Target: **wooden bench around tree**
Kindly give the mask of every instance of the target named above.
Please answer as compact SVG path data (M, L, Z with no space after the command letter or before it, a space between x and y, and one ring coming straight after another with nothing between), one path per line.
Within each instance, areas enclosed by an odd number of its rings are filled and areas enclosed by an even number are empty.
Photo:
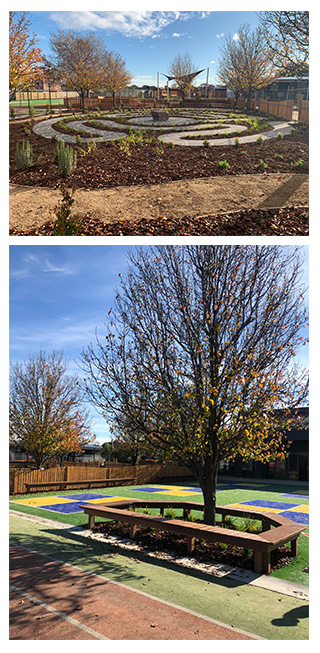
M71 486L80 486L85 488L98 487L115 486L120 484L122 485L126 483L128 484L134 481L136 479L129 477L131 478L119 478L107 479L103 478L99 479L87 479L75 481L64 481L64 480L48 482L37 482L25 483L27 489L27 493L31 493L31 488L35 488L35 492L48 487L60 489L65 489Z
M283 544L291 543L291 555L296 556L298 552L297 541L300 534L307 528L277 514L216 506L216 512L224 518L228 515L253 519L261 521L265 530L259 534L243 532L217 526L211 526L203 523L185 522L180 519L174 519L162 517L164 508L178 507L183 509L185 514L193 510L203 510L203 504L192 502L125 500L116 502L112 502L112 506L103 504L95 505L81 505L89 520L89 528L93 528L96 516L111 520L123 522L130 526L130 538L134 538L137 526L172 532L186 537L188 553L192 553L196 539L203 539L214 542L241 547L254 551L254 566L255 572L269 574L271 570L270 553ZM160 508L162 515L158 516L135 512L136 507L142 508L147 506L153 508ZM131 507L133 511L124 508Z

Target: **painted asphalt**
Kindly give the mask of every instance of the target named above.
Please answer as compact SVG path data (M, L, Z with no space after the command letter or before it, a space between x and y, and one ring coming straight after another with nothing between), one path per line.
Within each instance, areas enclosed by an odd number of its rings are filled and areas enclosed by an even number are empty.
M11 615L10 640L44 639L57 640L77 639L146 640L244 640L261 639L182 608L111 581L104 578L15 545L10 545L10 571Z

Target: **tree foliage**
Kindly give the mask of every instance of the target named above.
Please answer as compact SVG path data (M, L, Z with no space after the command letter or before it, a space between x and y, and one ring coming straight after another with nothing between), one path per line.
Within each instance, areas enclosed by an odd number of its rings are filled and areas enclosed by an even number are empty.
M28 17L27 12L12 12L9 12L9 101L14 99L16 91L21 91L31 86L33 86L42 74L41 70L42 56L41 49L36 46L38 40L35 34L30 33L31 22Z
M54 456L81 452L83 445L90 441L90 424L87 411L83 408L83 398L78 376L66 376L67 364L62 360L62 355L54 352L49 356L40 351L39 355L31 356L23 363L15 363L11 365L9 414L10 422L10 444L22 447L25 451L33 456L38 468L42 466L45 461Z
M236 456L266 462L285 457L286 451L280 432L291 423L293 409L305 401L307 390L306 373L295 368L292 364L297 348L306 341L302 333L307 320L300 280L301 262L299 252L272 246L162 246L154 248L139 248L129 254L129 269L126 279L121 279L105 341L90 345L82 356L82 366L86 374L85 387L89 401L127 437L143 437L169 458L178 459L193 471L204 494L204 518L207 523L214 523L217 474L220 460L235 460Z
M286 75L288 70L291 75L295 75L299 77L307 76L309 72L309 11L267 11L258 13L261 25L265 35L266 43L265 53L266 51L274 68L278 69L278 74Z
M273 79L274 75L269 58L265 50L265 38L263 30L259 27L251 31L248 23L239 28L236 39L229 34L224 37L223 44L220 50L221 58L218 65L218 73L220 81L234 91L236 98L241 94L250 99L254 92L270 83Z
M84 112L84 101L85 97L92 88L100 87L103 79L104 71L104 65L107 54L107 51L102 41L92 33L82 34L75 30L64 31L59 29L56 33L50 35L50 44L54 59L53 64L55 68L59 73L61 81L66 88L77 91L81 99L82 105L82 109Z
M125 61L120 54L114 51L111 51L107 53L104 71L104 75L103 88L112 93L113 99L113 106L115 106L115 94L130 85L133 77L131 73L127 70Z

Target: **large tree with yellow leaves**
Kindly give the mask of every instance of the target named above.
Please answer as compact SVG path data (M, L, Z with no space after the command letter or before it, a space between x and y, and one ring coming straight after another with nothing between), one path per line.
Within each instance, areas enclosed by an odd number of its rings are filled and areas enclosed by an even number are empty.
M9 12L9 101L14 99L16 92L32 87L42 75L41 66L43 58L41 49L36 46L38 42L36 35L30 33L30 29L31 23L26 12L12 12Z
M82 367L85 371L85 384L88 398L119 431L131 438L142 436L170 458L179 460L192 470L202 489L204 500L204 522L214 525L217 475L220 460L233 460L239 455L245 460L253 459L266 462L285 457L287 451L280 435L293 418L292 410L305 402L307 391L306 372L294 368L292 361L300 344L305 344L306 315L301 284L301 262L299 252L292 249L269 246L186 246L141 247L130 253L128 275L121 282L104 342L89 346L82 356Z

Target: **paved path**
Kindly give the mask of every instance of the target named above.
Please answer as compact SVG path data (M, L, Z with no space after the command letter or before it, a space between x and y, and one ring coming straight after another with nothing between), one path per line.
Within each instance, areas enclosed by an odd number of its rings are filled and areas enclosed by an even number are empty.
M46 556L36 553L15 545L10 545L10 588L11 616L10 639L27 640L88 640L104 639L121 640L249 640L261 639L201 616L189 610L183 609L160 599L153 598L137 590L129 589L119 583L112 582L98 575L86 572L76 567L53 560Z
M197 124L197 131L192 130L192 125L188 126L185 131L174 131L164 134L159 137L162 141L167 143L171 142L177 145L192 147L203 145L203 141L211 135L214 127L216 130L216 134L232 133L233 137L229 137L209 140L211 146L215 146L234 145L236 135L240 144L256 142L259 135L264 139L277 138L279 133L286 135L290 134L292 130L292 126L286 121L272 121L268 124L272 126L272 130L258 134L243 136L237 136L236 131L243 131L247 128L242 125L232 124L228 123L222 124L217 129L217 118L212 118L211 125L209 123ZM120 124L114 121L102 118L97 118L101 123L105 123L111 130L107 131L83 124L90 119L85 117L84 120L72 121L66 125L71 128L88 132L88 138L81 136L81 142L85 143L90 140L101 141L108 141L126 137L127 133L119 131L111 131L116 127L120 128ZM33 130L36 134L44 137L50 139L54 136L59 140L69 143L76 144L76 136L59 132L53 129L53 125L62 119L55 117L39 122L34 125ZM136 121L136 125L145 126L155 129L161 129L176 125L178 118L173 118L166 122L159 125L154 125L151 118L144 117L138 118L128 118L126 127L130 127L130 122ZM193 139L187 140L185 136L196 135L200 132L202 137ZM181 118L182 123L186 125L193 119Z

